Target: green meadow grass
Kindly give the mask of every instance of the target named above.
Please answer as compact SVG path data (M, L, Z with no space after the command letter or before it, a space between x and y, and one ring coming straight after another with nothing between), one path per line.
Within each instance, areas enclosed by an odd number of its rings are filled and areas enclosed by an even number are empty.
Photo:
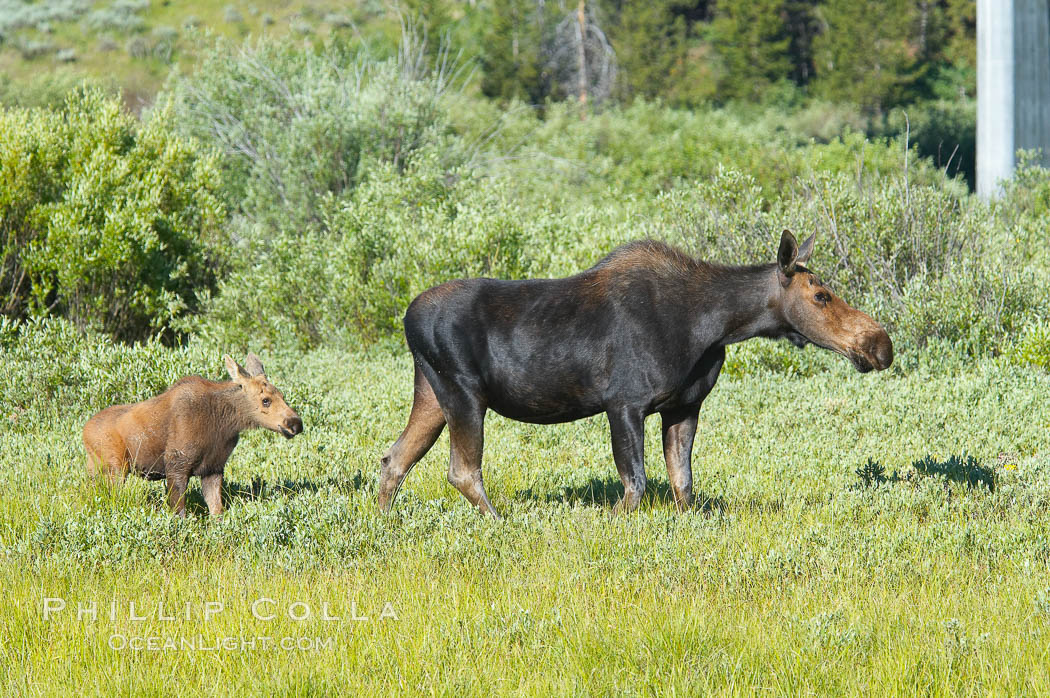
M288 442L269 432L246 433L227 466L227 513L221 521L208 520L197 480L192 483L188 520L173 519L164 506L162 484L133 479L116 491L87 482L78 432L93 408L12 410L0 431L0 584L0 680L5 695L177 694L194 685L210 695L397 694L483 695L487 694L712 695L731 694L1046 695L1050 690L1050 518L1050 376L997 361L927 365L904 358L885 374L859 375L838 357L820 357L813 376L725 375L704 406L694 456L697 509L682 516L674 512L659 446L658 418L647 422L649 493L636 514L612 518L609 510L620 492L603 417L557 426L528 426L489 414L484 469L490 498L506 519L497 523L478 516L445 480L446 435L412 472L389 516L377 511L374 494L379 457L405 424L411 389L411 365L404 352L323 352L270 357L267 372L305 419L306 432ZM62 598L67 608L44 618L48 598ZM197 649L160 649L165 641L197 643ZM76 615L94 601L97 619ZM159 649L132 649L152 636ZM204 620L206 603L223 605Z
M131 106L138 108L150 103L176 62L188 67L196 61L202 38L221 37L237 41L250 37L287 37L292 41L323 40L338 31L351 31L352 22L366 22L383 13L382 4L370 9L322 0L261 0L249 2L207 0L190 3L156 0L138 5L129 14L134 22L126 26L99 26L91 23L92 12L103 12L120 3L96 0L82 4L83 10L76 19L48 21L39 26L24 26L11 29L8 36L0 36L0 73L17 84L27 84L58 68L72 84L75 78L93 78L122 88ZM29 54L23 47L30 44L41 46L41 50ZM61 0L39 0L38 4L47 5L63 4ZM158 51L157 45L162 41L170 47L169 52Z

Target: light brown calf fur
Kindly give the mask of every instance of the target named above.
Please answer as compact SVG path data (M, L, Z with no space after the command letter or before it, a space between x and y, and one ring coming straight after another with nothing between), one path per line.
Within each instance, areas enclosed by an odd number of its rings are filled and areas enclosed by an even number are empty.
M259 427L275 431L290 439L303 430L302 420L286 403L281 393L268 381L259 358L249 352L244 368L227 355L223 359L232 381L216 382L193 376L182 378L161 395L135 404L111 406L94 415L83 428L83 442L87 451L87 469L90 476L105 474L112 483L122 482L131 468L149 480L166 479L169 507L180 516L185 516L185 494L189 478L195 475L201 478L202 492L212 516L222 514L221 489L225 464L237 443L242 430Z

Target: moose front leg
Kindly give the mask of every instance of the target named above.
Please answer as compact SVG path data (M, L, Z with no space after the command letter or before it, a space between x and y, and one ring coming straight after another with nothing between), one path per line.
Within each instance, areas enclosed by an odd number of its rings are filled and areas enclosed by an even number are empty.
M699 406L694 406L661 412L663 446L669 480L676 506L679 511L687 511L692 505L693 499L692 486L691 453L698 422Z
M221 497L221 493L223 481L223 472L206 475L201 477L202 494L208 506L209 512L212 517L221 517L223 513L223 509Z
M185 518L186 492L190 475L201 460L201 454L194 450L169 446L166 450L164 456L167 496L169 506L174 513L181 517Z
M185 518L185 496L188 484L188 474L181 471L168 473L166 480L167 496L169 506L174 513L179 516Z
M614 459L624 487L624 496L614 507L613 514L632 513L638 506L645 491L647 482L644 466L644 415L641 411L630 408L618 408L607 411L611 434Z

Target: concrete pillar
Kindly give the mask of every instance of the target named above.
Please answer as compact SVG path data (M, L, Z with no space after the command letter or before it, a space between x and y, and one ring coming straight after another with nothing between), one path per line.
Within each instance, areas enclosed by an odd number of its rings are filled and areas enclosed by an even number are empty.
M977 191L983 197L993 197L1001 191L1000 181L1011 177L1015 166L1017 150L1041 150L1041 163L1050 167L1050 0L978 0L977 12L978 94L977 125Z
M979 195L986 198L998 193L1000 180L1010 178L1014 165L1014 85L1013 0L978 0L977 13L977 190Z

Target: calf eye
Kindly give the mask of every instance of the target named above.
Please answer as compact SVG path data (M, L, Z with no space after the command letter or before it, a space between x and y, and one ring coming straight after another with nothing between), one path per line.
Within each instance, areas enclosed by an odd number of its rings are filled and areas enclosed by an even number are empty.
M269 398L263 398L262 403L263 407L269 407L271 404L271 399Z
M831 299L829 295L823 292L818 292L815 296L815 300L822 305L826 305Z

